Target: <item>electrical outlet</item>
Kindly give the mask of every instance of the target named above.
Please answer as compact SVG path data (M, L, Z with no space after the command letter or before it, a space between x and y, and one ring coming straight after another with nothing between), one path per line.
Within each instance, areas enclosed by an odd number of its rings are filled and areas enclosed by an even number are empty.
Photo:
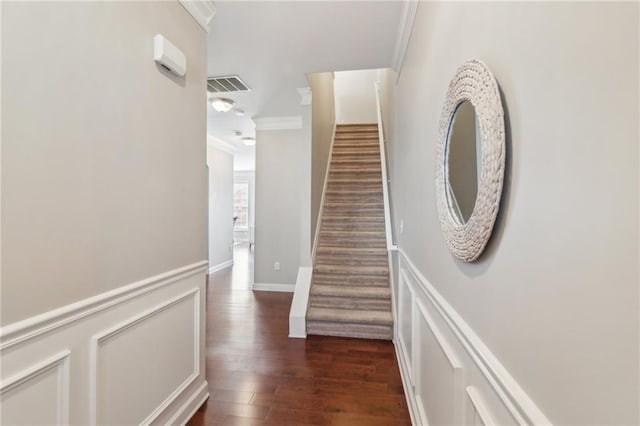
M274 269L275 271L279 271L280 269L280 262L274 262Z

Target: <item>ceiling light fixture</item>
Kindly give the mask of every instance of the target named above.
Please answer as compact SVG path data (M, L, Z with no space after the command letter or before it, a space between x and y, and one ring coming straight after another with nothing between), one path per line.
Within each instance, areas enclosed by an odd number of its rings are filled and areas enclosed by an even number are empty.
M212 98L211 97L210 102L212 106L216 111L223 112L227 112L231 110L234 106L235 105L235 101L225 98Z
M256 142L255 138L249 137L245 137L243 138L242 139L243 143L248 146L253 146L257 143Z

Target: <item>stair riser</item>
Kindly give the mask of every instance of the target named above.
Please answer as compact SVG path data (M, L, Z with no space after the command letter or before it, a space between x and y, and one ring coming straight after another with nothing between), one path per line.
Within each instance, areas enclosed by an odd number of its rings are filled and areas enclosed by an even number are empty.
M330 176L336 176L347 177L356 181L357 181L360 176L373 177L380 172L380 167L355 167L357 168L346 166L335 166L335 165L331 167Z
M354 220L353 218L345 219L346 216L339 213L340 212L335 213L325 212L322 219L322 223L334 223L336 222L353 224L354 226L360 223L366 224L369 223L381 223L381 226L384 227L384 212L378 212L375 214L367 215L366 217L369 221L361 220L363 221Z
M381 185L382 182L381 173L374 172L369 175L366 175L362 173L358 174L354 174L354 176L350 176L345 172L337 172L339 173L330 174L327 183L328 188L331 188L331 185L350 184L350 185L359 184L366 186L375 185Z
M352 266L328 265L318 265L314 267L314 273L318 274L321 273L325 274L348 275L350 274L355 275L360 275L360 273L355 271L356 268ZM366 270L365 275L384 277L388 279L389 273L387 266L372 266L360 265L361 267L356 269Z
M369 165L376 166L380 166L380 158L373 157L369 156L358 155L354 155L349 157L343 157L333 158L331 161L331 165L347 165L352 164L358 167L364 164Z
M325 246L329 245L333 242L339 242L350 241L356 243L377 243L381 242L383 243L387 240L377 232L372 235L368 235L368 233L362 232L356 234L352 232L350 236L346 231L326 231L322 230L320 234L319 244L320 243ZM338 243L336 246L340 246Z
M319 245L324 246L336 246L348 248L349 247L362 247L364 244L368 247L377 248L386 248L386 243L384 240L366 241L336 240L337 239L323 240L322 239L319 241Z
M369 195L365 194L359 195L349 195L351 194L338 195L328 194L326 197L325 202L330 203L356 203L360 204L369 203L373 205L383 206L383 198L382 194L378 195Z
M352 277L354 282L350 282L346 279L336 278L337 274L332 274L334 275L314 276L314 284L340 286L346 285L362 287L375 287L388 288L389 284L388 278L382 276L372 277Z
M374 224L358 223L327 223L323 222L321 228L322 231L349 231L351 230L367 232L379 232L384 233L385 229L383 224L373 223Z
M345 169L338 167L331 167L329 173L329 183L335 179L348 179L353 182L359 182L364 179L371 180L381 180L381 174L380 167L370 170L362 168L358 170L354 171L353 169Z
M355 206L351 207L348 203L344 205L325 205L324 210L325 214L332 215L341 215L339 216L351 215L381 216L384 217L384 210L381 205L374 205L370 207L365 207Z
M370 310L391 310L391 300L373 299L347 299L339 297L323 296L311 296L309 306L329 308L349 309Z
M326 255L317 255L316 262L317 266L323 265L330 266L368 266L383 267L388 266L388 258L381 256L368 256L348 257L340 255L336 256Z
M365 158L380 159L379 149L374 147L365 147L359 146L355 148L349 148L342 146L338 147L334 147L333 158L341 159L346 157L347 158L353 156L357 158Z
M369 325L336 323L316 321L307 321L307 333L313 335L320 335L357 338L385 340L391 340L393 337L393 331L391 326L377 326Z
M346 286L322 285L315 283L310 293L314 297L329 297L349 299L370 299L391 300L391 292L389 288L379 287Z
M317 256L324 255L331 255L354 256L381 256L386 259L388 258L387 251L382 249L374 249L365 247L355 248L324 247L321 246L317 248Z
M378 138L378 134L377 129L373 131L366 129L357 129L359 130L353 129L355 130L343 131L341 130L337 132L336 131L335 140L354 138Z
M361 141L357 143L353 144L346 143L345 141L341 141L341 142L333 146L333 155L340 155L344 153L351 153L355 154L366 153L375 153L379 156L379 146L377 141L363 142Z
M327 185L327 192L325 196L342 194L349 195L355 194L382 195L382 183L362 183L359 185L354 182L341 182L339 183L331 183Z

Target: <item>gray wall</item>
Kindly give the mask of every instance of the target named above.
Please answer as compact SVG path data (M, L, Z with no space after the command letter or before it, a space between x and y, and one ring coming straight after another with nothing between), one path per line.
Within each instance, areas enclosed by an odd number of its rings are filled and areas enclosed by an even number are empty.
M233 244L233 185L234 181L233 162L233 155L217 148L208 145L207 150L207 163L209 167L209 266L213 267L222 263L232 260L233 256L232 248Z
M335 121L335 111L334 88L333 84L334 76L333 71L323 73L314 73L307 76L312 92L312 131L311 166L312 170L311 195L311 241L314 240L324 184L329 158L329 153L333 136Z
M205 164L206 110L206 34L177 2L157 3L153 2L43 3L2 3L2 324L7 324L194 262L207 259L207 173ZM186 54L188 66L186 78L173 77L153 62L153 35L162 33Z
M337 124L368 123L373 123L377 122L377 115L374 85L378 77L378 69L368 69L364 70L346 71L335 72L334 88L335 98L335 116Z
M394 136L392 140L394 213L396 224L404 219L404 233L398 236L398 245L479 336L554 424L638 424L638 281L638 113L638 4L629 3L425 3L420 3L396 93ZM442 237L435 204L435 151L440 113L449 81L460 64L474 56L489 64L502 90L507 118L507 163L505 191L494 234L483 256L472 264L461 263L449 254Z
M308 181L305 177L309 170L308 149L304 143L305 130L257 130L256 135L256 175L255 192L256 214L254 283L295 284L298 268L304 261L301 254L305 249L301 243L303 239L301 233L303 223L307 223L306 236L309 235L308 220L301 215L304 197L309 197ZM280 262L281 267L280 271L274 271L274 262Z

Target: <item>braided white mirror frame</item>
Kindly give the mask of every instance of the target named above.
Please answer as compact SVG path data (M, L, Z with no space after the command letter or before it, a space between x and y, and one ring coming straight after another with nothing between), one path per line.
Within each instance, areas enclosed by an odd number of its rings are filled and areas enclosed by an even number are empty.
M438 213L445 240L450 251L462 261L469 262L477 259L483 251L491 235L498 211L503 185L505 162L505 141L504 114L498 86L491 72L483 62L473 59L466 62L458 69L449 86L439 125L439 138L436 156L437 163L436 190ZM449 177L448 172L448 153L449 135L456 110L463 101L470 101L474 107L480 133L481 153L480 172L475 205L471 215L466 223L460 223L455 212L451 210L448 200Z

